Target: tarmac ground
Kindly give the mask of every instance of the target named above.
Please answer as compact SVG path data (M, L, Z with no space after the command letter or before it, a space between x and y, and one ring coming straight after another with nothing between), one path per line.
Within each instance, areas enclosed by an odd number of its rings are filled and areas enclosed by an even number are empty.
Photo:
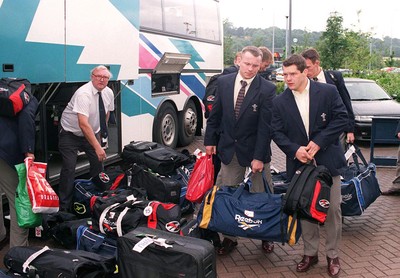
M340 246L341 277L400 277L400 242L399 238L400 226L400 196L380 196L361 216L351 217L344 217L343 222L342 240ZM326 235L323 227L321 227L321 236L319 256L319 263L305 273L296 273L296 264L301 260L303 253L303 246L301 238L295 246L283 245L276 242L274 252L269 254L264 253L261 249L261 241L241 238L237 247L230 255L217 257L217 272L219 278L235 278L266 277L270 278L287 277L329 277L327 273L327 265L324 248ZM377 166L377 177L382 191L389 188L395 176L395 167L383 167ZM285 154L272 142L272 151L273 155L271 165L281 171L285 171ZM397 156L397 145L383 145L375 148L375 155ZM196 137L195 141L187 148L191 153L198 148L204 151L203 137ZM51 239L46 241L36 238L30 238L30 244L42 246L55 244ZM357 143L365 157L369 161L370 148L368 143ZM8 248L8 244L0 250L0 259L2 264L2 259Z

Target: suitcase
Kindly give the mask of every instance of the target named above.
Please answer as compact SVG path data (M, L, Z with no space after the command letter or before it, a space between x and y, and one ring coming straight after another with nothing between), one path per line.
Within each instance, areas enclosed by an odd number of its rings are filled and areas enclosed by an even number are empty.
M213 245L207 241L191 237L184 237L164 231L151 229L144 227L140 227L117 239L119 274L121 278L178 277L195 277L199 278L204 277L210 278L217 277L216 270L216 257ZM146 241L148 244L139 254L140 247L144 247ZM168 247L167 248L162 243L164 240Z
M132 173L132 185L136 187L140 187L145 189L147 193L148 200L154 200L166 203L172 203L179 204L180 202L181 186L178 181L169 177L159 175L146 170L140 166L133 164L131 169Z

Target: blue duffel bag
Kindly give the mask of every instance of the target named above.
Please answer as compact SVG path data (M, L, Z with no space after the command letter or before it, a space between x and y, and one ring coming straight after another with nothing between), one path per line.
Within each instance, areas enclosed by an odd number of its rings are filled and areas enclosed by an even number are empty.
M214 186L207 193L201 205L198 215L198 220L200 228L222 233L228 235L263 240L286 243L292 245L296 243L301 235L300 222L296 220L291 231L287 231L293 218L282 212L282 194L271 194L265 178L263 178L266 192L258 193L249 192L250 182L247 177L238 187L226 186Z
M99 232L97 232L84 225L80 225L77 230L77 243L76 250L82 250L92 252L103 256L110 257L115 257L116 259L117 253L117 242L116 238L113 238Z

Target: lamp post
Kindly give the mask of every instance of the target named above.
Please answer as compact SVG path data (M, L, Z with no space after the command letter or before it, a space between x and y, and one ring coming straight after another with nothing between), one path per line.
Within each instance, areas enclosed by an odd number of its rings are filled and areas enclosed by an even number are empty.
M289 55L291 55L291 49L292 33L291 34L292 28L292 0L289 0L289 5L288 28L288 36L287 40L288 44L287 46L289 50ZM287 58L289 57L287 56L286 56Z

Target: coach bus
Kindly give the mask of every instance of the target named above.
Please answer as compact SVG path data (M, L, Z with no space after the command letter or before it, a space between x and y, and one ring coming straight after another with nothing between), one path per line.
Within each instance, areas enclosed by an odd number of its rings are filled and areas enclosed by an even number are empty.
M40 102L37 118L37 135L36 160L48 162L48 180L53 183L58 182L61 160L58 150L59 121L63 110L77 88L90 80L90 71L94 66L102 64L108 67L113 75L109 83L115 94L115 110L109 122L109 137L106 164L112 164L119 160L124 146L132 141L155 141L172 147L188 145L201 132L203 125L203 106L201 100L204 94L207 78L221 71L223 66L223 33L218 1L212 0L20 0L0 0L0 39L2 50L0 54L0 78L27 78L31 83L33 92ZM83 153L79 158L76 171L78 175L88 172L88 163Z

